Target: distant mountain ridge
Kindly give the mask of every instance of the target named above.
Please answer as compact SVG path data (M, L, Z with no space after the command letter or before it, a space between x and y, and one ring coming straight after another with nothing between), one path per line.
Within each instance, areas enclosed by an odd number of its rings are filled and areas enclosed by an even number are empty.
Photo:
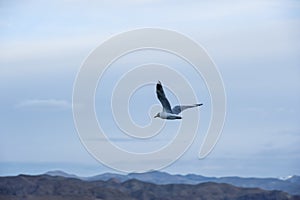
M273 200L299 200L300 196L293 196L281 191L268 191L256 188L242 188L222 183L213 183L211 182L194 185L182 184L168 184L162 185L144 182L134 179L128 180L124 182L120 182L116 179L110 179L106 181L86 181L75 178L69 178L60 176L40 175L35 176L23 175L8 177L0 177L0 199L13 200L25 199L28 200L47 200L51 199L60 200L118 200L157 200L179 200L183 199L196 200L205 200L209 199L214 200L250 200L254 199Z
M49 171L45 173L46 175L53 176L59 176L69 178L75 178L80 179L82 178L78 176L73 174L70 174L60 170L56 170L52 171Z
M113 179L118 181L123 182L134 179L139 180L145 182L157 184L190 184L194 185L202 183L210 182L219 183L225 183L233 185L238 187L257 188L268 190L279 190L295 195L300 195L300 176L292 176L289 178L284 180L275 178L253 178L231 177L219 177L221 178L213 177L207 177L199 175L194 174L182 175L172 175L165 172L155 171L143 173L131 173L127 175L124 175L112 173L106 173L90 177L77 177L76 175L68 174L57 170L55 174L52 170L52 172L48 172L45 174L51 175L76 178L87 181L107 181Z

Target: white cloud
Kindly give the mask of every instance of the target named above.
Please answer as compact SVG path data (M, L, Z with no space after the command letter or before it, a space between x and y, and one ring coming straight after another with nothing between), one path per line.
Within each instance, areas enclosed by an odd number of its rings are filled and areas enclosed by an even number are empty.
M72 106L73 105L69 102L65 100L49 99L30 99L32 100L28 100L22 101L15 105L16 108L40 108L65 109L70 109Z

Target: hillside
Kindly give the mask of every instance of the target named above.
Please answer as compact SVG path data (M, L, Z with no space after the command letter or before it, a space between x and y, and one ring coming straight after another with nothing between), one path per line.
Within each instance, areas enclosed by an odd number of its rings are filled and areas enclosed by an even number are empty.
M110 179L115 179L121 182L127 181L132 179L136 179L141 181L146 182L157 184L191 184L195 185L197 184L209 182L220 183L225 183L233 185L239 187L256 188L260 188L266 190L278 190L286 192L293 195L300 195L300 180L299 176L292 176L284 180L275 178L258 178L228 177L219 177L221 178L213 177L207 177L199 175L194 174L182 175L172 175L165 172L155 171L144 173L132 173L125 175L116 174L112 173L106 173L95 176L89 177L77 177L82 180L91 181L106 181ZM75 175L66 174L65 172L55 171L46 173L49 175L52 175L68 177L76 177Z
M300 199L300 197L288 195L287 193L279 191L267 191L256 188L241 188L226 184L214 183L210 182L193 185L183 184L172 184L160 185L144 182L134 179L123 182L121 182L116 179L112 179L105 181L85 181L74 178L68 178L56 176L42 175L37 176L19 175L20 176L8 177L0 177L0 199L14 200L18 199L35 200L37 199L42 200L57 199L72 200L112 199L133 200L142 199L147 200L153 199L172 200L187 199L191 200L196 199L226 200L224 199L239 200L247 199L282 200L293 200Z

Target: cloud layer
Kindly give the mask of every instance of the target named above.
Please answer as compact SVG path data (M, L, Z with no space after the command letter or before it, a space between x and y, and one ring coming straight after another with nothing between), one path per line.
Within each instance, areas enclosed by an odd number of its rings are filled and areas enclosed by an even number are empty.
M32 99L28 100L22 101L15 105L16 108L32 108L49 109L67 109L71 109L72 107L71 103L65 100L49 99Z

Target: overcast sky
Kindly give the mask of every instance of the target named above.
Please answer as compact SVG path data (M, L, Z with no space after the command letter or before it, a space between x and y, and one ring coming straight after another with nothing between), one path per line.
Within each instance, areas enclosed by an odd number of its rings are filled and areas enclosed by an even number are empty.
M109 171L116 172L96 161L81 144L74 125L71 106L74 81L82 63L92 50L114 34L137 28L148 27L159 27L178 31L192 38L205 48L218 67L223 79L227 96L227 117L222 135L217 145L211 154L202 161L197 158L210 117L210 96L201 79L194 76L192 72L186 71L186 76L197 93L198 99L206 105L200 110L203 124L194 143L181 159L163 170L172 173L194 173L212 176L223 176L236 175L240 176L279 177L300 173L300 25L300 2L295 0L261 1L190 1L135 0L113 1L85 1L77 0L31 1L1 1L0 6L0 90L1 94L0 115L0 175L10 175L22 173L34 174L56 169L81 175L91 175ZM117 62L106 80L117 80L116 75L122 75L118 68L122 64L140 64L151 61L173 63L183 74L187 66L168 55L144 52L144 54L129 55L128 60ZM132 100L138 102L144 101L147 108L140 107L141 112L137 113L130 108L133 118L141 125L148 123L148 107L158 102L153 91L154 86L149 85L137 93ZM100 122L105 122L107 128L115 131L111 119L111 110L96 104L97 111L103 109L101 114L97 113ZM115 142L124 147L141 146L138 141L124 141L116 139ZM97 93L96 98L107 97L112 86L110 84L101 94ZM167 94L174 103L175 99L169 91Z

